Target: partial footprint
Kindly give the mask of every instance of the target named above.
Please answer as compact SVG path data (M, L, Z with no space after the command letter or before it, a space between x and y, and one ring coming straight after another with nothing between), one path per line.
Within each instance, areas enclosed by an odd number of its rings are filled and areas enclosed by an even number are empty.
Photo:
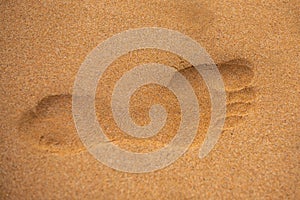
M254 101L256 97L255 90L251 85L254 74L249 62L245 60L241 59L237 59L222 63L217 64L218 69L221 75L224 82L226 93L226 118L224 126L224 130L232 129L236 126L242 124L244 120L244 116L249 114L252 110ZM198 72L192 67L187 68L178 71L186 77L187 77L196 90L200 90L202 94L207 87L202 83L201 87L196 87L196 79L191 77L195 76L199 76ZM203 96L199 99L201 106L202 102L207 101L207 97Z
M242 102L247 103L251 103L255 100L256 96L255 89L252 87L247 86L246 88L240 90L228 92L227 95L227 102L234 103Z
M114 84L129 70L134 66L136 66L147 63L158 63L173 67L186 78L193 88L198 99L200 110L200 118L198 132L193 144L198 146L203 142L210 120L211 107L209 94L205 83L198 71L185 60L173 54L164 52L155 52L148 50L133 52L128 56L122 57L110 66L108 71L104 73L100 80L100 85L105 85L105 87L99 87L98 97L104 100L100 104L96 105L98 119L104 131L108 138L121 148L130 151L144 153L160 149L171 142L176 134L180 125L181 117L180 107L176 96L172 95L167 88L161 87L154 84L149 84L137 89L131 98L130 103L130 114L136 124L141 125L150 124L149 111L152 104L161 104L166 110L168 115L165 126L154 136L147 139L134 138L122 131L115 123L111 110L111 95L113 92ZM227 109L226 118L223 130L230 130L244 123L245 116L251 113L255 99L255 89L252 85L252 80L254 76L254 72L247 60L237 59L222 63L217 65L225 83ZM177 73L171 81L177 81Z
M225 123L224 130L233 129L235 126L243 124L244 120L244 117L253 111L253 104L256 98L255 88L251 86L254 75L253 69L251 68L250 63L245 60L241 59L236 59L224 63L218 64L218 68L222 76L225 83L225 89L227 93L227 112L226 116L227 116Z
M220 72L225 83L226 91L230 92L233 91L238 91L250 86L254 75L254 73L250 66L250 63L245 60L241 59L235 59L230 61L218 64L217 65Z
M26 142L33 147L39 150L44 150L52 153L63 154L68 154L77 153L85 149L80 140L76 132L72 116L72 112L71 108L72 104L72 96L69 94L63 94L59 95L51 95L44 98L33 108L25 113L22 117L19 124L20 136L21 139Z

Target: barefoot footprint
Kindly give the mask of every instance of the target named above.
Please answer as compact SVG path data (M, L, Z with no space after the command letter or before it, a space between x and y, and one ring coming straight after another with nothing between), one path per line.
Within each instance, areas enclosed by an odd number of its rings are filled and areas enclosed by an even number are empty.
M66 155L81 152L85 149L76 132L72 116L72 94L61 94L59 95L52 95L44 97L35 107L25 113L22 117L19 125L20 135L21 139L33 147L45 151L61 155ZM224 130L230 130L238 125L243 123L245 116L251 112L251 108L255 98L255 91L251 84L254 73L247 61L238 59L227 62L218 64L218 68L223 78L227 96L227 111ZM186 67L177 71L185 76L194 88L197 96L202 96L198 100L201 108L201 112L211 112L208 108L209 97L204 95L206 88L204 81L199 81L201 78L196 70L192 67ZM147 113L147 108L145 111L145 106L142 102L139 106L134 106L134 111L132 118L136 121L146 116L140 113ZM128 138L122 141L127 144L131 142L136 143L140 146L141 144L139 140L135 141ZM109 113L109 107L105 108L99 112ZM170 109L171 114L174 112L174 116L178 115L178 111ZM176 131L174 127L167 129L166 134L171 131ZM209 123L209 117L199 122ZM168 92L167 90L161 90L160 95ZM99 101L98 103L106 105L106 102ZM154 145L155 139L148 143ZM198 129L202 132L204 127ZM158 141L165 143L170 140L163 141ZM108 131L108 134L115 134ZM138 98L134 101L137 102ZM141 99L143 99L144 94Z

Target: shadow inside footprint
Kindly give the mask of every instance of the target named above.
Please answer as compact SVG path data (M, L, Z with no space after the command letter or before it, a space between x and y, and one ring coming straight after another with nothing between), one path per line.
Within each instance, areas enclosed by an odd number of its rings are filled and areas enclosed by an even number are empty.
M70 154L77 153L85 149L81 142L78 135L77 135L72 116L72 96L69 94L62 94L60 95L51 95L44 98L33 108L25 113L22 117L19 124L20 136L22 140L28 142L28 144L40 150L44 150L52 153L63 154Z

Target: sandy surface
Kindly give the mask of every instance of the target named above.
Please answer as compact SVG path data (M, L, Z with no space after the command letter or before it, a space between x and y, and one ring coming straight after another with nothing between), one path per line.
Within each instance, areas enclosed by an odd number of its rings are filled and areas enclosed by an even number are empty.
M296 1L255 1L251 3L243 1L131 1L85 1L81 3L72 2L64 3L48 0L44 1L12 3L8 1L0 1L1 23L1 63L0 84L1 88L0 165L0 199L185 199L215 198L236 199L300 199L299 164L300 127L299 105L300 3ZM148 109L154 103L159 103L165 106L168 113L168 120L164 128L154 137L143 140L127 136L118 128L113 120L110 104L112 90L115 83L124 73L138 64L156 62L172 66L187 78L195 90L201 110L201 120L197 136L186 154L170 166L155 172L143 174L133 174L116 171L100 163L89 154L78 138L73 122L71 109L72 89L77 71L89 52L100 43L114 34L133 28L154 27L168 28L179 31L193 38L203 46L215 61L224 80L227 97L227 109L225 126L221 137L211 153L202 160L198 159L198 151L204 139L210 117L210 103L205 83L189 63L176 55L158 50L140 50L121 57L112 64L99 82L96 103L98 119L107 135L116 144L125 149L138 152L149 152L166 145L176 133L180 119L179 104L174 95L165 88L155 85L149 85L141 88L133 96L130 103L132 116L136 123L143 125L149 122Z

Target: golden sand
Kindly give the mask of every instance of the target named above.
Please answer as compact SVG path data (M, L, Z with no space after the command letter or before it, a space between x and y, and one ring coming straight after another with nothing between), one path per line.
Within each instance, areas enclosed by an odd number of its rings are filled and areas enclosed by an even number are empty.
M48 0L16 3L1 0L1 82L1 86L0 195L1 199L198 199L203 198L220 199L300 199L299 164L299 119L299 85L300 3L296 1L197 1L167 1L157 0L145 1L80 1L56 2ZM164 106L168 113L167 124L157 135L148 139L137 139L123 133L113 120L110 102L114 85L126 71L140 64L154 62L164 64L175 68L190 82L197 96L201 112L197 136L186 154L168 167L154 172L143 174L132 174L114 170L97 161L83 146L77 134L72 117L72 89L77 71L89 52L100 43L115 34L129 29L142 27L162 27L179 31L193 38L204 47L216 63L225 83L227 111L224 129L217 144L206 158L199 160L198 154L210 121L210 99L205 83L188 61L172 53L151 49L135 51L118 58L103 75L98 84L96 99L96 108L98 119L108 138L123 149L138 152L149 152L163 147L175 136L180 120L180 108L176 97L166 88L153 84L142 87L132 96L130 103L130 112L133 119L137 124L142 125L149 123L148 111L151 105L158 103Z

